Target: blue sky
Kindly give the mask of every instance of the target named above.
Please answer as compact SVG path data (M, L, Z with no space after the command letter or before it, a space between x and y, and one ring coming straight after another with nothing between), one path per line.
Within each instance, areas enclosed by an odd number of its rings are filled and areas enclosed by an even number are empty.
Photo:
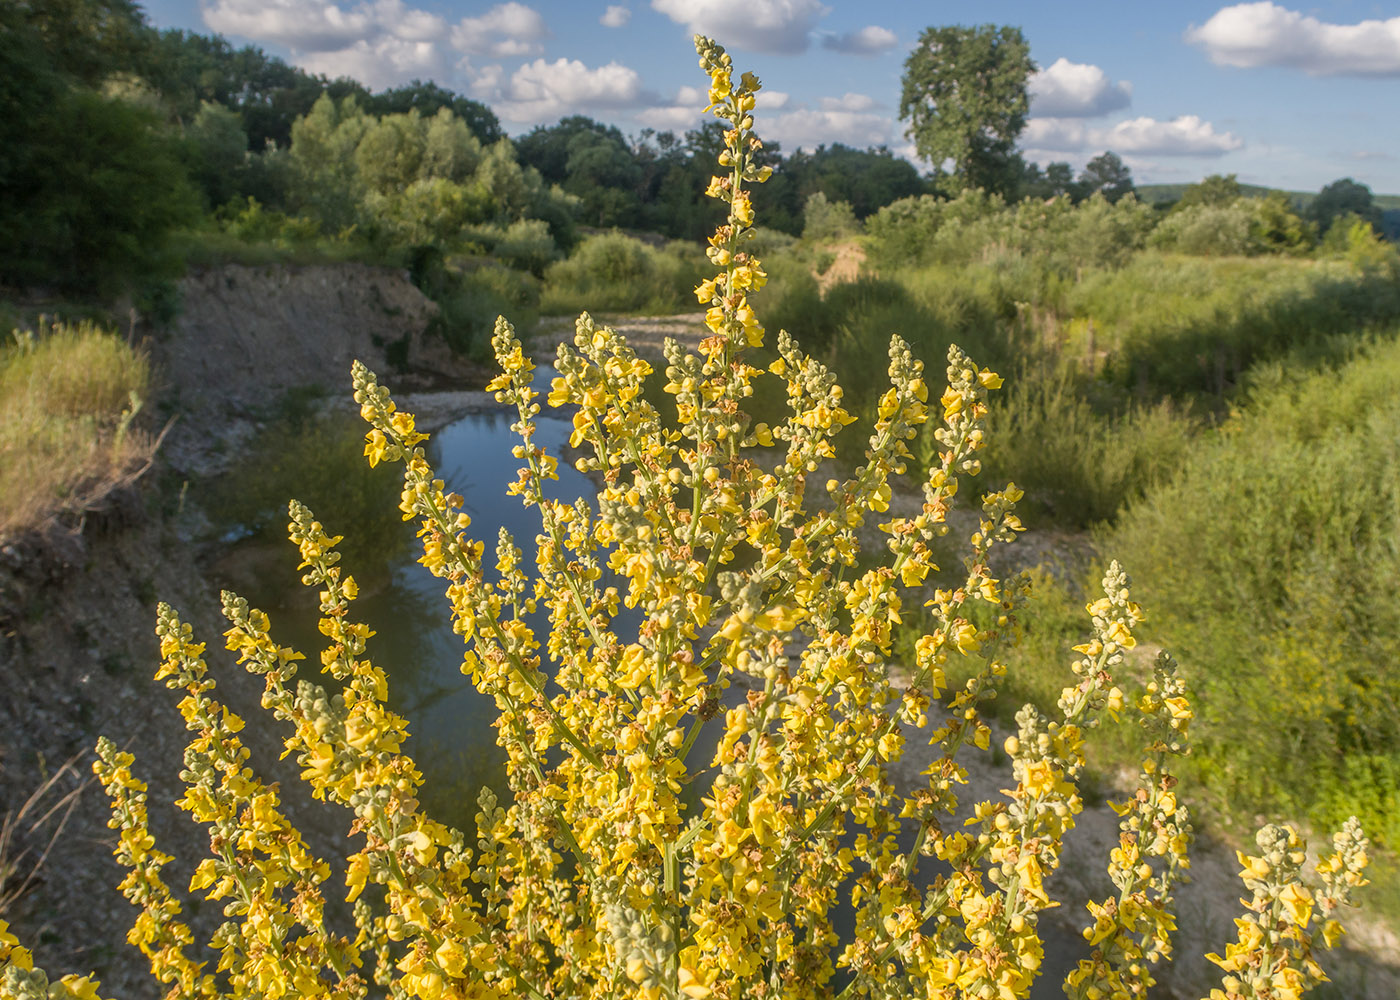
M1108 148L1123 156L1139 182L1191 182L1211 173L1236 173L1243 181L1308 191L1348 175L1383 193L1400 193L1400 3L1334 2L1295 7L1277 3L1169 3L866 0L648 0L476 3L459 0L146 0L144 7L155 25L221 33L237 44L250 42L315 72L355 77L374 89L424 77L491 105L511 135L576 112L615 124L631 135L647 127L682 130L698 124L701 83L689 37L702 30L729 47L740 67L760 74L770 99L760 105L759 132L788 150L824 143L883 144L914 158L897 117L902 63L924 27L951 24L1011 24L1022 28L1040 72L1032 79L1032 118L1020 145L1038 163L1065 159L1078 166Z

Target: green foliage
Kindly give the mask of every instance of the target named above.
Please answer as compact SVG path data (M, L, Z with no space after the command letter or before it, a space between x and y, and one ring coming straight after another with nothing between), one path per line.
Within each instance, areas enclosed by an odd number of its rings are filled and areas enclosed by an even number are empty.
M842 201L829 201L824 193L818 192L808 197L804 206L803 238L812 241L835 240L844 238L859 232L859 225L849 203Z
M122 63L141 25L134 6L114 0L50 0L0 9L0 237L0 282L21 286L44 285L69 294L109 293L141 287L168 275L173 266L165 247L169 230L193 217L197 204L185 178L177 143L150 111L125 101L105 98L85 87Z
M170 274L177 265L166 252L170 230L194 217L197 202L187 183L175 143L145 110L79 90L62 91L47 106L0 107L0 148L8 149L0 170L7 182L0 186L0 281L23 285L41 283L76 293L109 293L129 284Z
M1251 248L1256 252L1265 253L1302 254L1312 249L1316 245L1317 229L1313 223L1304 220L1295 212L1291 200L1282 192L1275 191L1262 198L1251 199L1254 216L1251 228Z
M1234 203L1246 193L1235 174L1221 175L1208 175L1200 182L1187 186L1174 207L1176 209L1183 209L1200 206L1210 206L1223 207Z
M930 163L936 176L943 177L943 163L950 158L955 164L946 182L957 189L980 188L1005 192L1012 186L1013 147L1026 122L1029 109L1027 90L1029 75L1035 70L1026 41L1019 28L989 25L973 28L955 26L925 29L905 63L899 118L908 122L908 132L922 158Z
M1142 253L1120 271L1091 273L1066 293L1063 310L1092 331L1091 351L1101 360L1107 378L1148 398L1199 393L1222 397L1253 364L1342 334L1400 319L1400 289L1386 276L1362 271L1345 262L1324 262L1277 257L1216 260Z
M438 305L439 313L433 323L432 332L442 336L452 349L480 361L488 357L490 334L498 316L508 314L519 317L523 329L532 327L540 301L540 281L530 273L512 269L497 261L478 257L445 259L435 247L418 247L413 255L410 271L414 284Z
M1099 193L1112 204L1135 191L1130 170L1117 155L1109 150L1090 160L1080 174L1077 186L1077 199Z
M546 272L540 307L545 314L577 314L589 304L598 311L636 311L666 313L695 308L694 288L702 280L703 272L696 262L693 246L677 243L659 250L623 233L614 231L588 237L581 242L569 258L551 265Z
M1118 267L1143 245L1155 221L1151 210L1130 197L1111 205L1102 195L1075 207L1068 198L1057 198L1047 203L1029 199L1007 209L999 198L970 190L949 201L927 196L895 202L867 220L869 260L880 269L936 264L966 264L996 253L1009 253L1031 260L1037 269L1070 275L1083 268Z
M1353 214L1349 214L1335 220L1328 230L1319 248L1322 255L1343 258L1365 273L1382 277L1389 275L1393 278L1400 275L1400 258L1395 247L1381 238L1366 219Z
M1400 446L1400 403L1393 388L1400 377L1400 345L1390 342L1371 347L1338 369L1308 372L1277 365L1259 378L1240 414L1189 453L1178 477L1149 491L1102 540L1116 551L1132 551L1164 637L1190 666L1202 709L1205 776L1224 801L1283 804L1326 822L1354 802L1368 808L1363 820L1393 839L1400 763L1400 670L1400 608L1391 597L1400 586Z
M1185 206L1174 212L1155 229L1150 240L1153 246L1199 256L1230 256L1246 254L1250 248L1254 216L1241 198L1227 203L1204 201Z
M1380 208L1376 205L1370 188L1349 178L1342 178L1323 187L1308 207L1308 214L1323 233L1328 232L1338 218L1350 215L1357 216L1379 231L1382 227L1382 214Z
M219 104L205 101L184 133L186 151L185 155L191 180L202 195L206 210L218 208L235 199L245 188L244 182L248 167L247 137L238 114Z

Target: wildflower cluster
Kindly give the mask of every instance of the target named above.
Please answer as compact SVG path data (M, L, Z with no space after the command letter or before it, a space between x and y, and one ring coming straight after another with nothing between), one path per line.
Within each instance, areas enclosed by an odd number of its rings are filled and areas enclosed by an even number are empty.
M1235 920L1239 937L1227 947L1225 958L1213 953L1207 957L1226 972L1220 988L1212 990L1209 1000L1295 1000L1327 978L1311 953L1318 934L1313 928L1316 915L1323 946L1331 949L1343 932L1333 913L1339 905L1353 903L1354 889L1367 884L1362 872L1368 863L1368 844L1354 816L1333 837L1334 853L1315 866L1323 885L1311 889L1301 876L1307 847L1292 828L1270 824L1256 834L1257 856L1236 852L1243 867L1240 876L1253 897L1246 903L1246 913Z
M596 504L548 497L559 459L536 444L534 365L503 318L491 340L502 372L489 386L514 412L520 470L508 490L541 517L533 558L503 529L490 562L466 512L426 460L425 436L362 364L352 370L370 461L403 463L402 514L417 524L424 566L440 579L455 630L464 640L462 671L495 706L510 795L481 790L474 841L425 815L416 796L423 777L404 749L406 722L387 708L388 678L366 655L372 632L350 615L358 587L340 568L337 542L302 504L289 508L306 584L319 592L327 685L296 676L301 655L272 641L266 615L225 594L228 647L266 684L262 703L289 727L285 743L315 795L348 809L358 849L345 866L354 933L329 931L322 888L330 872L281 813L277 792L247 769L239 719L213 700L202 648L168 607L159 616L165 680L187 693L180 707L195 737L186 756L184 808L209 827L211 852L190 886L226 903L213 973L186 954L192 938L163 882L129 758L104 745L99 770L112 796L127 895L143 910L132 937L179 996L367 997L372 980L398 999L637 998L1026 997L1042 966L1038 918L1053 903L1046 888L1079 811L1086 731L1129 708L1116 679L1143 617L1116 562L1089 612L1092 628L1052 717L1026 705L1006 746L1016 784L999 799L960 805L964 752L991 749L981 705L997 693L1029 584L992 574L993 551L1020 532L1015 485L985 493L961 572L936 575L933 553L955 499L980 468L989 396L1002 380L951 347L943 392L931 400L922 364L896 336L863 461L842 478L818 473L851 418L833 374L783 332L765 372L744 359L766 336L750 302L767 277L748 247L754 221L748 186L765 180L751 114L760 83L710 40L698 38L712 109L730 126L710 192L730 206L707 251L718 272L697 288L709 332L695 355L667 342L664 391L675 398L675 420L665 420L641 389L653 369L617 333L581 316L572 346L561 346L547 404L571 411L576 465L602 479ZM1068 977L1071 996L1143 996L1150 964L1170 953L1170 897L1191 833L1167 763L1183 751L1191 710L1168 657L1135 707L1148 739L1140 789L1119 808L1123 830L1108 869L1120 896L1090 905L1092 956ZM1269 840L1247 934L1227 952L1226 996L1264 996L1257 975L1315 977L1292 855ZM908 443L931 418L940 452L921 477L922 507L906 516L890 515L894 484L911 470ZM1324 868L1327 912L1359 884L1365 843L1350 825ZM789 412L773 425L751 422L743 403L765 377L785 387ZM0 924L7 996L42 983ZM897 788L892 773L913 737L935 748L919 780ZM857 531L881 516L888 557L863 559ZM895 658L895 637L922 621L909 663ZM836 916L852 910L856 934L843 942ZM543 611L550 626L542 639L526 619ZM614 627L625 612L641 618L635 630ZM950 692L952 666L970 679Z

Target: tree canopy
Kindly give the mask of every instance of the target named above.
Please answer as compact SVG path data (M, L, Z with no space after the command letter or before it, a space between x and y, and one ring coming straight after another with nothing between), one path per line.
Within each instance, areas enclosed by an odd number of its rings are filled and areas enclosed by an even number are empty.
M952 26L926 29L905 62L899 117L908 123L906 134L913 140L920 156L929 162L940 182L953 189L979 188L1000 193L1013 189L1023 169L1013 147L1025 126L1029 110L1028 79L1036 67L1030 57L1029 45L1018 27L987 25L976 27ZM952 161L952 170L945 171L945 162Z
M1116 154L1110 151L1106 151L1088 162L1078 178L1081 197L1088 197L1100 192L1111 204L1129 194L1133 193L1135 189L1130 170Z

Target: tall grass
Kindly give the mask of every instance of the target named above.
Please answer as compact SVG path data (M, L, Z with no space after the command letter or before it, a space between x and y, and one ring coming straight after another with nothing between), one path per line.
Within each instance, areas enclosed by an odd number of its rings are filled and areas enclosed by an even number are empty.
M1037 516L1074 529L1113 519L1124 505L1170 477L1184 460L1203 421L1170 400L1118 410L1095 408L1084 379L1068 369L1028 369L1008 380L1005 393L993 401L989 418L989 444L983 460L985 481L990 487L1013 480L1026 491L1030 525L1036 526ZM920 438L926 465L933 461L937 447L929 431Z
M1388 273L1360 268L1346 261L1270 257L1209 259L1148 251L1134 257L1124 269L1091 273L1067 291L1063 308L1082 340L1065 348L1090 352L1100 358L1107 377L1143 396L1201 394L1220 395L1230 391L1253 364L1354 331L1393 323L1400 315L1400 285Z
M148 390L151 375L146 358L115 335L88 322L73 325L43 323L35 333L15 332L0 356L0 536L12 536L66 515L78 515L96 508L113 491L144 471L155 449L151 437L131 424Z

